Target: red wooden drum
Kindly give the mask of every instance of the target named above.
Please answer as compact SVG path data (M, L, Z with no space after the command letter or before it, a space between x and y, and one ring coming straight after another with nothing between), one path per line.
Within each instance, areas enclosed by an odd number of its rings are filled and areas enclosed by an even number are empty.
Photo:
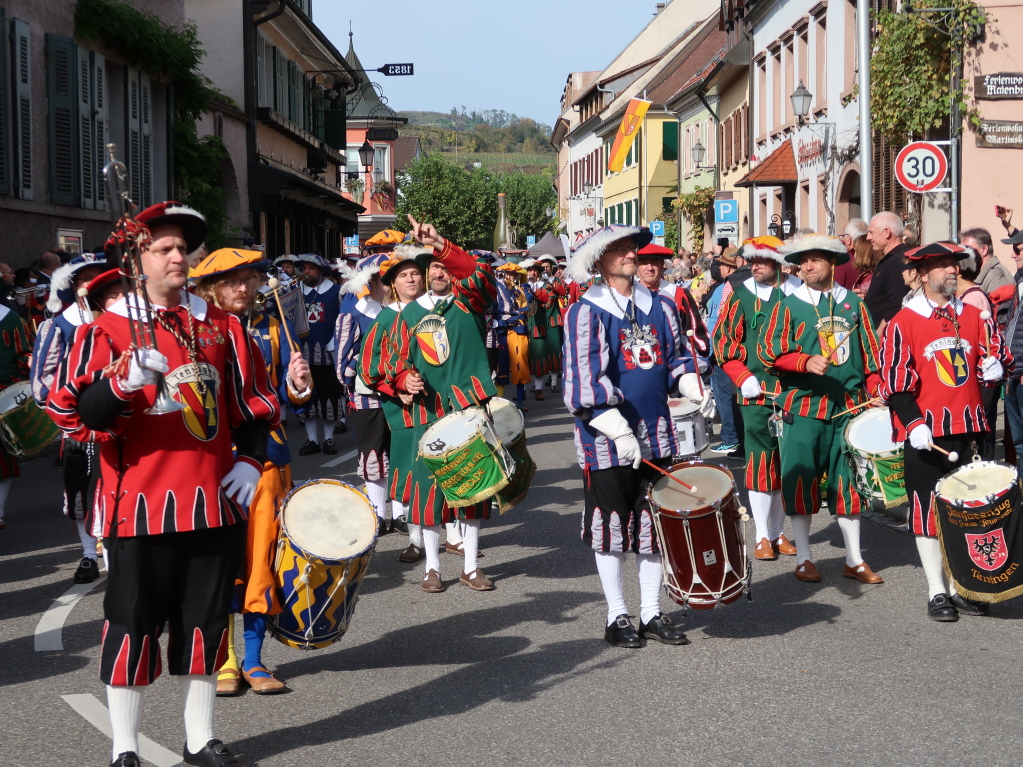
M749 518L740 506L733 475L726 469L697 460L678 463L669 472L696 488L693 492L664 476L650 487L647 497L653 511L656 532L662 551L665 588L671 598L685 608L710 609L733 602L744 594L750 597L751 566L745 543L744 522Z

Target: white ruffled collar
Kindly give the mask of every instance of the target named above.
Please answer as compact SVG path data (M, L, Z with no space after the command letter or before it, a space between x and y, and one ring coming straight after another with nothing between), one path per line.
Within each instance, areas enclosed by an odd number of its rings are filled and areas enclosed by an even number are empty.
M908 308L925 318L931 317L936 305L929 301L922 291L906 303L905 308ZM964 307L963 303L957 298L953 297L950 301L954 308L957 315L961 315Z
M323 294L329 291L335 284L328 279L324 279L314 288L309 287L306 283L302 282L303 295L309 295L312 293Z
M379 302L368 296L366 296L356 301L355 310L370 318L375 318L380 312L382 308Z
M128 299L131 298L131 309L132 319L145 319L147 315L145 308L141 306L140 297L135 293L127 297L123 296L112 304L106 311L111 312L119 316L129 317ZM193 317L200 321L205 321L208 309L208 303L198 296L182 291L180 305L187 305ZM168 308L154 303L153 307L157 310Z
M742 283L748 291L762 300L770 300L776 286L759 284L752 276ZM801 280L790 274L785 273L784 278L779 286L784 296L790 295L797 291L799 287L803 284Z
M822 296L823 292L810 287L806 284L802 282L793 292L797 297L813 306L817 306ZM844 287L837 283L833 283L831 294L836 303L844 301L848 292Z
M581 300L586 301L620 319L625 319L624 308L630 299L618 294L614 297L611 296L611 289L602 283L592 285L587 291ZM644 314L649 314L653 305L653 295L647 288L638 281L633 280L633 294L632 298L635 302L637 309Z

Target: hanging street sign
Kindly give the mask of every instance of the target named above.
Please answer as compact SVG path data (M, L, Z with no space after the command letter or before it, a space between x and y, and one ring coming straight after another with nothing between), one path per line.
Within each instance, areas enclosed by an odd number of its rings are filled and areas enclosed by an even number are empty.
M394 128L368 128L366 135L366 140L371 141L396 141L399 136L398 130Z
M900 151L895 162L895 175L902 186L912 192L925 192L937 190L944 180L948 170L948 162L944 152L933 143L920 141L909 144Z
M386 64L376 70L386 76L410 76L414 75L414 64L410 63L405 63L401 64Z

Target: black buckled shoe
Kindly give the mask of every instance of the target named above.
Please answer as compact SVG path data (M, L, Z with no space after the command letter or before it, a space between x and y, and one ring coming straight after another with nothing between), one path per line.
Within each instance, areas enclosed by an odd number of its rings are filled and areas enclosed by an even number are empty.
M959 620L959 614L956 607L946 594L941 593L935 596L929 601L927 611L928 617L932 620L942 622L953 622Z
M988 603L972 600L955 593L949 598L952 604L960 615L975 616L988 616L990 607Z
M338 450L333 439L325 439L322 450L324 455L336 455L338 452Z
M73 576L74 583L79 584L91 583L99 577L99 572L97 560L89 557L84 557Z
M605 640L613 646L627 648L639 648L643 646L642 639L631 622L627 614L623 614L616 617L614 622L605 628Z
M333 432L334 435L338 435L347 433L347 424L343 421L337 421L334 427Z
M298 451L300 456L306 456L319 453L321 452L319 445L314 440L307 440Z
M669 617L659 614L646 623L641 621L638 633L640 637L671 645L685 645L690 643L681 627L674 624Z
M199 752L194 754L190 753L186 742L183 752L183 764L201 767L245 767L244 763L231 753L227 746L218 739L211 739Z
M389 528L390 532L396 532L407 536L409 529L405 517L401 517L391 519Z
M378 518L378 525L377 532L378 538L388 534L389 531L387 522L382 518Z
M115 761L111 763L111 767L141 767L141 761L135 752L129 752L122 752Z

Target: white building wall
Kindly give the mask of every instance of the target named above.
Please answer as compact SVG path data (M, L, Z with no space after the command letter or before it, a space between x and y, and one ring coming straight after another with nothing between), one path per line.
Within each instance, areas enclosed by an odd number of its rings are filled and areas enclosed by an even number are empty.
M603 218L603 185L598 183L593 185L589 199L583 199L581 188L576 195L571 195L571 186L568 187L567 205L569 213L567 234L572 242L576 240L579 233L586 233L596 228L595 220ZM584 134L571 137L569 145L569 184L571 184L571 164L581 160L594 151L601 149L602 141L593 131ZM601 156L598 162L598 171L594 174L598 182L603 178L603 164L606 160ZM591 207L594 211L593 216L586 212Z

